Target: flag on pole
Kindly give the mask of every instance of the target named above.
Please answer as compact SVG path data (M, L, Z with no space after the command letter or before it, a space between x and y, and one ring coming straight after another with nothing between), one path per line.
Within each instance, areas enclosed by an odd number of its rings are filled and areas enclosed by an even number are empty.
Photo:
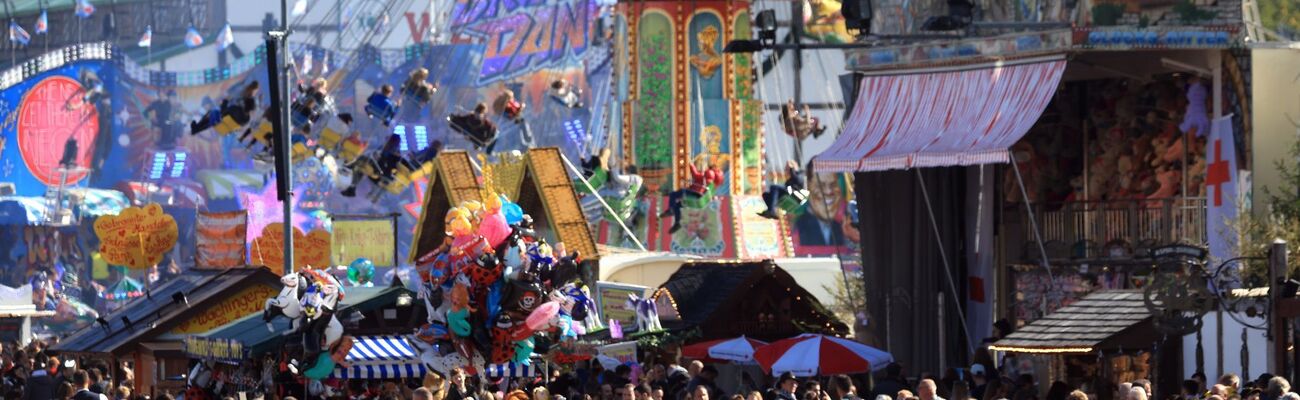
M152 30L151 26L147 26L145 31L138 41L138 47L151 47L152 41Z
M233 33L232 30L231 25L227 22L218 36L216 40L216 43L219 51L223 51L227 48L234 43Z
M35 24L35 34L46 34L48 31L48 17L46 9L42 9L40 14Z
M1236 251L1237 233L1230 228L1230 221L1237 220L1239 201L1237 186L1238 179L1235 146L1235 136L1233 132L1232 114L1215 119L1212 123L1209 139L1206 144L1207 166L1205 181L1207 199L1207 232L1210 257L1214 265L1239 255Z
M9 27L9 37L10 41L24 45L27 45L31 39L31 35L26 31L15 21L11 20Z
M307 5L307 0L296 0L296 1L291 12L291 16L300 16L306 13L308 4Z
M302 67L301 72L305 75L309 74L313 67L312 52L309 50L307 50L303 58Z
M203 38L194 27L190 27L187 31L185 38L185 42L188 48L195 48L203 45L204 41Z
M93 15L95 11L95 7L91 4L89 0L77 0L75 14L77 17L84 18L88 18Z

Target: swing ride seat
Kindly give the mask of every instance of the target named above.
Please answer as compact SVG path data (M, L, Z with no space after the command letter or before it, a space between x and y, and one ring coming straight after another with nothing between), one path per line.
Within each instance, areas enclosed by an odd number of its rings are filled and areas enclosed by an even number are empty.
M354 173L359 173L376 182L380 180L381 176L377 164L372 160L365 160L365 162L361 162L354 166Z
M367 147L365 143L359 140L353 140L349 139L343 141L340 150L339 157L345 164L349 164L355 161L363 154Z
M342 142L344 138L343 134L327 126L321 130L317 140L319 147L330 150L334 149Z
M222 117L220 121L213 129L221 135L227 135L239 129L243 125L236 122L232 116L228 115Z
M632 217L638 204L638 194L643 184L642 180L638 179L629 185L624 195L620 197L610 196L602 196L616 214L618 220L627 220ZM615 216L606 211L605 215L606 219L615 222Z
M496 129L493 126L491 134L484 138L480 138L478 134L473 131L467 123L472 119L474 119L473 115L452 115L447 118L449 127L462 135L478 148L482 149L487 147L495 141L497 137Z
M422 178L425 178L432 175L435 167L436 167L433 161L427 161L422 164L415 170L410 172L409 179L413 182Z
M273 131L272 125L270 121L264 120L262 122L253 133L252 136L255 141L265 146L271 146L272 144L271 138Z
M799 190L786 193L780 197L777 203L777 208L788 214L792 214L796 215L800 213L803 205L807 203L808 191L806 190Z
M603 168L597 168L590 177L585 178L590 186L581 184L581 180L575 183L574 187L582 194L594 194L601 189L608 178L608 171Z
M371 118L379 118L385 126L389 125L398 112L398 107L383 105L368 101L364 109L367 115Z
M383 187L389 192L393 194L400 194L406 190L412 184L412 172L405 163L400 163L392 173L391 178L387 179Z
M707 207L712 201L714 196L715 186L711 184L707 186L705 193L701 196L697 197L691 197L687 196L682 199L682 205L685 207L695 209L702 209Z
M304 142L295 142L291 147L291 158L294 163L298 162L304 159L312 154L312 151L308 148Z

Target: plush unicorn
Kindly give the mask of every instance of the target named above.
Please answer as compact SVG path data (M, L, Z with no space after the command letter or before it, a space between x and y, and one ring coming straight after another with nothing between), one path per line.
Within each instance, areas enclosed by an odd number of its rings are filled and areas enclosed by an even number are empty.
M625 305L636 312L638 332L645 332L663 330L658 315L656 306L653 300L648 298L641 298L634 294L629 294L629 299Z
M278 316L283 316L291 320L291 327L290 332L297 331L300 325L302 313L299 290L303 287L300 283L302 279L297 273L291 273L281 277L281 282L284 286L278 296L267 300L264 307L263 318L269 330L274 331L271 321Z

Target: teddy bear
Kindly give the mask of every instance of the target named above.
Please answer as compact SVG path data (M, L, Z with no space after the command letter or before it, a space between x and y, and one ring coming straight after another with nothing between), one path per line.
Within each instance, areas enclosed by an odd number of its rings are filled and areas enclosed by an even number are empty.
M1147 196L1147 199L1159 199L1173 197L1178 193L1180 182L1181 172L1167 165L1161 166L1156 175L1156 180L1159 185L1155 192Z
M1162 134L1156 136L1151 139L1152 154L1156 156L1152 158L1147 165L1154 167L1158 167L1164 164L1162 156L1167 152L1170 147L1170 138Z

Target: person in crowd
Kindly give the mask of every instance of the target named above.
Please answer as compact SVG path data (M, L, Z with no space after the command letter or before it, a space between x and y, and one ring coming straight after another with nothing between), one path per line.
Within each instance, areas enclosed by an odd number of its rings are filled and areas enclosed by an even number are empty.
M776 398L779 400L799 400L799 398L795 395L798 388L798 381L791 372L786 372L781 374L777 381L776 389Z
M924 379L917 385L917 396L922 400L945 400L937 395L937 387L936 382L932 379Z
M131 400L131 389L125 386L118 386L115 391L116 393L112 400Z
M757 391L751 391L745 396L745 400L764 400L764 399L761 392Z
M912 398L916 397L912 391L907 389L903 389L896 392L894 399L905 399Z
M1267 385L1261 397L1261 400L1279 400L1282 395L1291 391L1289 381L1282 377L1274 376L1267 381Z
M1066 400L1070 392L1075 389L1063 381L1055 381L1049 388L1044 400Z
M1229 373L1221 376L1218 383L1224 386L1228 391L1229 396L1236 393L1241 387L1241 379L1237 374Z
M650 395L651 400L664 400L664 396L665 392L663 386L658 386L653 388Z
M532 400L551 400L550 393L546 387L542 386L538 386L532 390Z
M34 400L47 399L53 398L56 386L54 380L50 374L49 367L49 357L43 352L37 352L34 358L33 367L28 379L24 388L24 399Z
M1153 394L1151 382L1146 379L1138 379L1133 382L1133 387L1142 387L1149 396L1152 392Z
M1208 392L1210 396L1218 396L1221 398L1227 398L1229 393L1229 389L1226 385L1216 383L1216 384L1211 386Z
M897 362L886 365L884 377L876 382L872 389L872 396L884 395L889 396L897 396L899 392L911 387L903 376L903 366Z
M434 400L432 392L428 389L424 387L420 387L415 390L412 398L415 400Z
M830 377L828 388L828 393L832 400L862 400L857 394L857 390L852 380L849 376L841 374Z
M1084 392L1080 390L1073 390L1067 395L1067 400L1089 400L1088 395Z
M448 393L444 400L461 400L472 396L473 394L467 386L465 372L459 368L455 368L450 371L448 380L449 384Z
M1182 382L1180 390L1180 395L1183 399L1187 400L1200 399L1204 393L1199 390L1199 386L1198 382L1192 379L1189 379Z
M1129 391L1126 400L1147 400L1148 396L1146 390L1139 386L1133 386Z
M90 389L92 380L91 375L84 370L77 370L73 376L73 385L76 390L72 397L72 400L108 400L107 397L99 393L95 393Z
M977 363L971 365L970 370L971 383L970 388L970 397L976 399L983 399L988 385L987 373L985 365Z
M1207 382L1207 378L1205 374L1201 372L1196 372L1191 375L1190 379L1197 382L1198 386L1196 393L1205 393L1208 389Z
M802 384L806 392L810 392L819 397L822 392L822 390L820 382L814 378L810 378L805 380Z
M651 387L643 382L643 383L634 387L634 396L635 400L651 400Z

